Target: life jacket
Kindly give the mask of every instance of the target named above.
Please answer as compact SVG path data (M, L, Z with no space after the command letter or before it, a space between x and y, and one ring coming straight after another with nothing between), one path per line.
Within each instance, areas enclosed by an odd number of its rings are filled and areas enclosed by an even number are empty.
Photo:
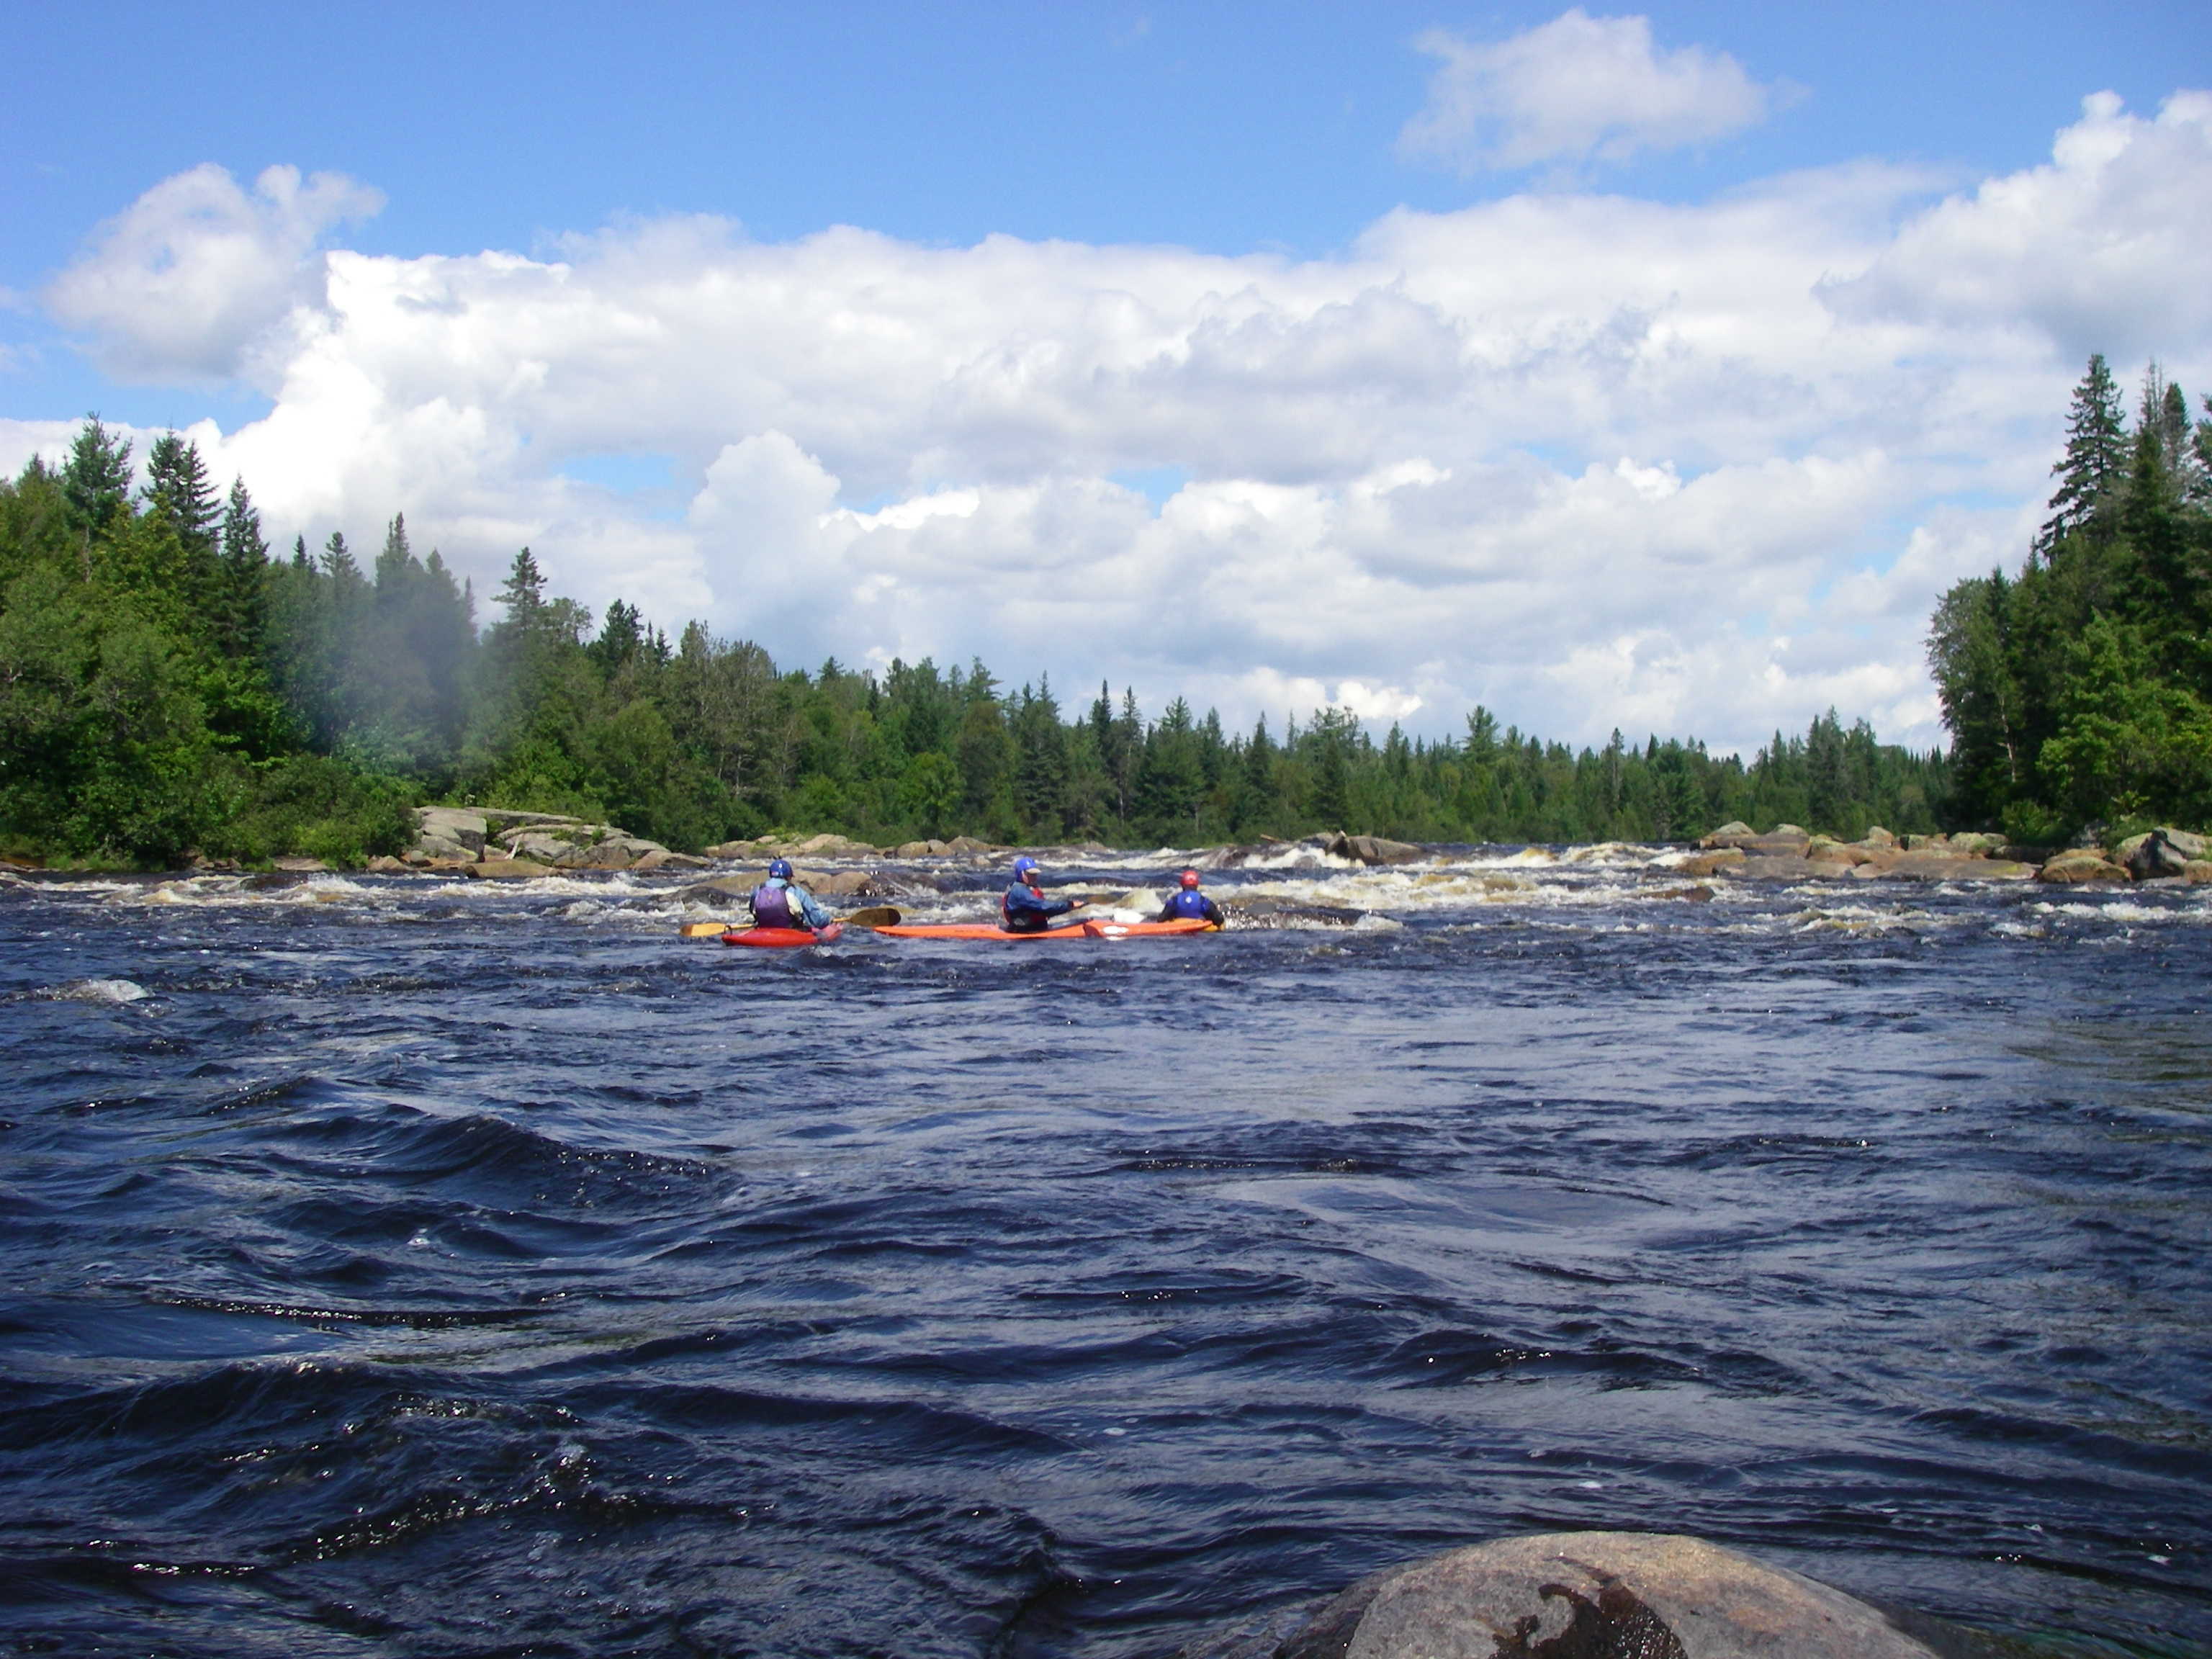
M788 887L772 882L757 887L750 900L756 927L790 929L804 927L803 919L794 916Z
M1211 902L1197 889L1182 889L1171 896L1169 905L1181 919L1207 919Z
M1016 883L1002 894L1000 906L1002 927L1010 932L1042 932L1047 925L1042 890L1029 884ZM1012 902L1017 890L1025 890L1038 902L1036 908L1024 907L1017 911Z

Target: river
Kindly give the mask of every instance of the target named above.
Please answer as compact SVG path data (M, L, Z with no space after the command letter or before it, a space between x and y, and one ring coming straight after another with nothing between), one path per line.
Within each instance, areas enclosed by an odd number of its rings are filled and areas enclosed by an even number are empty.
M825 949L753 952L678 939L680 878L44 878L1 890L0 1650L130 1656L1159 1655L1413 1555L1518 1531L1600 1527L1692 1532L1844 1586L2073 1655L2201 1655L2212 1639L2212 893L1913 884L1722 885L1694 902L1654 848L1472 849L1413 872L1345 869L1309 854L1208 878L1224 901L1354 906L1369 921L1081 945L847 939ZM900 901L921 920L980 917L999 877L964 866L944 894ZM1165 854L1100 859L1053 878L1162 888Z

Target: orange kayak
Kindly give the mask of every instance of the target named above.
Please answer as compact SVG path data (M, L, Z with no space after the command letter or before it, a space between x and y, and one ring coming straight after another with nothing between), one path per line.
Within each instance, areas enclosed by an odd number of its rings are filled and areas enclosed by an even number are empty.
M1031 933L1015 933L988 924L909 924L877 927L874 932L889 938L1024 941L1085 939L1091 941L1183 934L1214 931L1214 924L1194 917L1166 922L1121 923L1086 920L1080 923Z
M843 932L844 923L834 921L820 930L760 927L725 932L721 936L724 945L770 947L798 947L834 942Z

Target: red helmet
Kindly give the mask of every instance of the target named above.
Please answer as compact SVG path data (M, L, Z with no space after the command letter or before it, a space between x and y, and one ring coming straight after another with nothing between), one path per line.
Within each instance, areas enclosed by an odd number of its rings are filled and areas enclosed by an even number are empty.
M1200 876L1195 869L1185 869L1180 878L1180 885L1186 889L1196 889L1200 884Z

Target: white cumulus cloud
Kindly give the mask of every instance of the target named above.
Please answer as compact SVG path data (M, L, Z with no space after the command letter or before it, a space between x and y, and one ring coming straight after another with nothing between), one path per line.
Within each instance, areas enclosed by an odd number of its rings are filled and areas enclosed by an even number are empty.
M1455 731L1474 702L1542 735L1601 744L1614 725L1744 748L1834 706L1897 741L1940 743L1922 656L1927 613L1950 580L2021 556L2085 353L2079 309L2054 298L2052 270L2092 260L2146 305L2157 336L2104 344L2119 363L2152 350L2193 395L2212 377L2212 334L2194 278L2212 264L2203 94L2181 94L2150 120L2094 100L2042 165L1929 202L1923 174L1869 164L1782 178L1709 204L1673 205L1559 191L1376 221L1345 255L1306 260L990 237L971 246L925 246L849 227L767 245L708 218L620 224L562 244L556 258L491 252L404 258L289 242L295 285L226 334L271 399L267 416L227 432L194 429L218 479L243 472L276 538L372 540L394 511L488 593L526 543L560 590L597 609L620 596L672 629L694 616L795 664L981 658L1016 684L1048 672L1064 701L1134 684L1153 709L1178 691L1240 725L1333 702L1432 733ZM96 343L143 364L170 295L78 313ZM0 465L58 449L63 424L0 422ZM201 374L222 354L174 349L167 373ZM188 195L248 200L196 173Z
M1401 131L1400 149L1407 157L1437 160L1462 173L1518 169L1537 165L1624 161L1643 150L1670 150L1717 142L1762 123L1780 94L1753 81L1732 56L1694 46L1661 51L1645 16L1593 17L1576 7L1547 23L1498 42L1476 42L1435 29L1419 37L1419 49L1437 60L1426 106Z
M45 298L55 318L95 337L100 365L111 374L130 380L226 379L244 374L248 353L298 307L317 307L323 298L318 240L329 228L380 210L382 195L340 175L319 173L303 180L296 167L276 165L260 173L249 194L226 169L207 163L162 181L95 233L83 253L53 282Z

